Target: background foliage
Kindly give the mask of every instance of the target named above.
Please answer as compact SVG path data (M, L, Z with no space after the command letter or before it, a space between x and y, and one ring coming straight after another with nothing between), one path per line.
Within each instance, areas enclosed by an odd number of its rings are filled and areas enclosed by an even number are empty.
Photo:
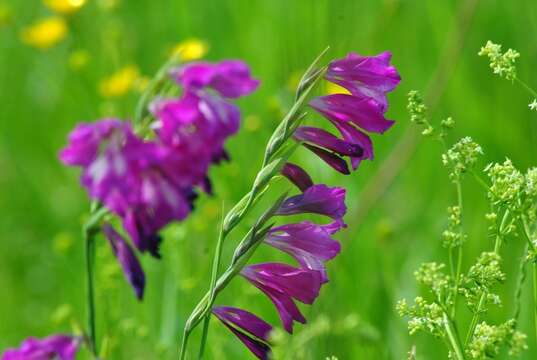
M247 190L262 159L260 144L266 141L292 97L291 90L297 76L326 45L330 45L332 58L352 51L370 55L389 49L404 81L390 97L392 104L389 116L398 121L391 132L376 139L376 159L345 179L302 150L295 160L307 166L316 181L348 187L348 229L339 236L343 246L342 255L329 265L331 279L315 306L304 309L311 325L298 327L295 337L280 339L287 351L276 353L291 358L323 358L332 354L342 359L401 359L415 343L419 359L438 358L438 343L426 336L408 337L405 322L393 310L400 297L413 298L418 292L411 272L423 261L445 261L440 234L445 225L445 208L454 202L454 191L440 162L440 145L413 136L406 112L406 93L415 87L429 94L429 102L438 102L433 117L453 116L458 125L451 142L468 134L484 147L487 160L502 161L507 154L521 170L536 163L537 115L526 107L530 100L524 90L492 75L486 60L477 56L478 49L489 39L518 50L522 55L518 62L518 75L536 87L535 66L537 62L537 6L533 0L489 1L309 0L129 1L91 0L79 11L66 17L68 27L66 38L51 48L37 49L22 43L20 34L26 26L52 13L38 1L1 0L0 13L0 348L17 345L27 335L42 336L84 324L83 248L79 228L89 205L86 196L78 183L78 171L62 167L56 157L74 123L106 116L131 117L138 94L135 85L125 96L103 97L99 90L100 81L125 66L134 65L141 74L151 76L164 61L175 44L192 36L206 41L211 46L206 58L213 60L236 57L246 59L263 85L254 95L240 101L244 116L243 129L227 146L233 161L212 170L216 197L202 197L192 218L167 230L162 262L143 257L149 283L143 304L136 302L102 238L99 245L98 272L98 325L111 359L174 358L184 319L207 287L222 201L229 206ZM491 247L483 217L487 211L484 195L470 178L464 183L465 217L469 235L464 262L466 266L483 250ZM238 278L217 302L245 306L277 325L277 316L269 301ZM213 321L208 352L211 358L250 358L244 347L219 324ZM383 188L382 180L371 183L387 156L408 131L410 141L396 148L395 163L403 165L392 186L365 212L361 211L371 193ZM529 281L525 286L521 328L529 334L530 350L523 355L524 360L537 357L537 346L530 322ZM517 260L522 255L523 239L515 239L503 250L508 277L514 280ZM506 302L503 308L492 310L492 320L511 316L513 304ZM416 145L418 149L407 163L398 158ZM500 293L512 297L514 281L501 288ZM275 259L274 251L263 249L259 258Z

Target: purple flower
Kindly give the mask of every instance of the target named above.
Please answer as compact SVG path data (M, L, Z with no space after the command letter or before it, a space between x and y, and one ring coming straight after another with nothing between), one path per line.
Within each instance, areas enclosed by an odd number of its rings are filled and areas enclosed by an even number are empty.
M123 270L124 275L135 291L137 298L141 300L143 296L145 284L145 276L142 268L133 250L120 234L116 232L110 224L105 224L103 227L103 231L111 246L114 254L118 260Z
M202 89L206 87L210 87L216 91L222 96L228 98L237 98L248 94L254 91L259 85L259 81L251 77L250 70L247 64L238 60L225 60L218 63L199 62L191 63L173 70L172 75L178 83L182 85L188 90Z
M299 269L285 264L275 263L266 263L247 266L241 271L241 275L251 283L266 294L275 305L285 329L292 334L293 320L304 323L307 321L300 312L293 300L294 299L307 304L312 304L317 297L322 283L322 274L318 271L306 269Z
M374 100L370 98L360 98L352 95L344 94L334 94L315 98L310 102L310 106L326 117L330 120L337 120L350 123L368 132L382 133L389 129L394 123L394 121L385 119L383 108Z
M269 338L270 333L272 330L272 326L252 313L237 308L222 306L220 307L215 307L211 310L215 316L242 341L255 356L260 359L268 359L270 351Z
M390 65L391 56L391 52L384 52L378 55L368 57L353 53L349 53L346 58L334 61L330 63L325 77L327 80L337 84L347 89L355 96L368 97L373 99L385 108L387 107L386 93L395 89L401 79L395 67Z
M287 178L302 191L306 191L310 187L313 185L313 181L307 172L299 166L290 162L286 162L281 171L281 174Z
M83 167L81 182L88 190L90 196L103 202L113 211L119 211L123 205L117 200L129 197L131 191L126 180L130 174L130 165L136 160L137 150L142 142L134 134L129 123L114 119L105 119L94 123L81 123L69 134L69 145L60 152L60 158L66 165Z
M306 213L313 213L328 216L334 219L342 219L346 212L345 199L346 190L339 187L335 187L331 188L323 184L318 184L310 187L302 194L290 197L284 201L277 212L278 215L288 215Z
M386 93L393 90L400 81L400 77L395 68L389 64L391 55L388 51L376 56L370 57L364 57L352 52L346 58L334 61L330 64L325 77L329 81L335 83L349 90L351 94L336 94L314 98L309 105L333 123L342 136L343 141L328 135L323 130L317 129L316 139L310 134L299 134L298 140L306 142L306 147L312 151L336 170L347 175L349 171L346 161L340 156L349 156L352 167L355 171L363 159L373 159L373 150L371 140L363 131L378 133L383 133L393 125L394 121L384 118L388 106ZM343 153L344 145L362 149L361 153L349 154Z
M351 124L343 121L337 120L330 120L338 130L344 139L349 142L356 144L362 148L363 152L361 156L350 156L352 167L355 171L363 159L368 159L372 160L374 157L372 142L369 136L363 132L359 130Z
M160 139L164 144L173 148L177 152L194 164L192 173L197 175L198 183L205 177L210 163L216 163L228 157L224 149L224 144L228 137L236 133L240 125L240 111L236 106L221 98L200 91L197 93L187 92L179 99L159 99L152 104L151 109L157 120L154 126ZM196 161L192 161L195 157Z
M323 283L328 281L324 263L338 255L340 251L340 243L332 239L331 235L339 230L344 226L340 220L328 225L320 225L307 221L303 222L290 224L272 228L264 242L293 256L300 264L304 268L317 271L321 273Z
M82 183L87 189L91 197L100 201L109 209L122 218L125 229L132 238L135 245L141 251L148 251L157 258L160 239L158 232L171 221L184 219L191 212L196 195L193 186L204 179L206 174L198 174L198 163L180 153L162 145L144 141L133 134L129 123L113 120L105 120L90 124L81 124L70 134L70 145L61 152L60 157L67 165L77 165L83 168Z
M62 360L74 360L80 344L81 340L80 338L66 335L54 335L40 340L32 337L25 339L18 349L9 349L4 352L0 360L51 360L55 359Z

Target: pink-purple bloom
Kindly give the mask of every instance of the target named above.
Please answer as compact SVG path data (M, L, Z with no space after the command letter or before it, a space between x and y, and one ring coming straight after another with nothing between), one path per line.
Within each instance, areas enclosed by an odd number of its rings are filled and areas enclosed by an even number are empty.
M323 184L317 184L308 188L302 194L290 197L284 201L277 212L278 215L289 215L307 213L311 213L323 215L330 217L333 219L342 219L346 212L345 197L346 191L344 188L336 187L329 187Z
M305 319L294 302L294 299L306 304L312 304L319 294L320 288L323 282L322 275L319 271L307 269L296 268L289 265L278 263L265 263L247 266L241 271L241 275L251 283L267 295L277 308L284 327L291 334L294 320L305 324Z
M333 239L331 235L338 231L343 227L343 223L339 221L326 225L320 225L307 221L303 222L288 224L272 228L264 240L264 242L294 257L300 264L302 268L318 271L320 272L323 283L329 281L326 273L325 262L332 259L339 254L341 248L339 242Z
M387 107L386 93L394 90L401 80L396 68L390 64L391 57L391 53L387 51L374 56L363 56L356 53L349 53L345 58L333 61L329 65L325 78L329 81L337 84L347 89L354 95L373 99L382 106Z
M224 306L212 308L213 314L246 345L251 352L258 358L264 360L269 358L270 351L269 340L269 335L272 330L272 326L252 313L236 308Z
M53 335L43 339L39 339L32 337L25 339L18 349L9 349L4 352L0 360L74 360L82 339L67 335Z
M314 131L308 128L307 131L298 129L294 139L305 142L305 146L329 165L341 173L346 174L351 173L343 157L348 156L351 161L352 169L356 170L363 159L373 159L373 149L370 137L364 132L385 133L395 122L385 118L388 105L386 94L394 89L400 81L400 77L396 69L389 64L391 57L390 52L385 52L376 56L366 57L351 52L346 58L334 61L329 64L325 79L346 88L351 94L335 94L314 98L309 105L326 118L337 128L343 139L338 138L330 133L320 129ZM348 149L359 149L350 154Z
M121 217L125 229L132 238L135 245L141 251L147 251L159 258L160 237L157 233L171 221L184 219L191 211L196 194L193 186L202 181L196 171L197 164L189 159L163 145L143 140L137 137L132 131L129 123L113 119L106 119L90 124L86 123L78 125L69 137L70 143L60 154L62 161L68 165L75 165L83 167L81 183L86 187L91 198L98 200L114 213Z
M225 60L218 63L198 62L193 62L175 69L171 72L176 81L188 90L202 89L207 87L213 89L225 98L237 98L248 94L254 91L259 85L259 81L251 77L250 70L247 64L239 60Z
M130 245L126 241L110 224L107 223L103 225L103 231L111 246L114 254L122 268L125 277L133 288L138 299L142 300L145 286L145 276L143 270L139 261Z
M281 173L284 176L289 180L302 191L306 191L309 187L313 186L313 182L311 178L307 172L299 166L290 162L286 162L282 168Z

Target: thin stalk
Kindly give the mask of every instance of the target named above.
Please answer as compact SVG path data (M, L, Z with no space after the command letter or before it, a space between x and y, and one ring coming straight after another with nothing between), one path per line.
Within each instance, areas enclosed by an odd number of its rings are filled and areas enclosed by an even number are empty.
M95 309L94 279L95 244L94 233L90 230L84 229L83 233L85 244L86 275L87 291L86 295L87 297L87 315L88 337L89 349L96 358L98 351L96 342Z
M205 317L204 321L202 337L200 344L200 348L198 358L202 360L203 356L206 342L207 341L209 325L211 317L211 309L215 299L215 288L218 274L218 270L220 265L223 247L223 243L226 235L223 231L223 227L221 226L218 240L213 261L212 273L211 278L210 289L209 291L210 295L206 310L207 314Z
M520 315L521 307L521 300L523 287L525 280L527 276L526 261L525 261L529 250L529 246L526 242L522 258L521 259L518 274L518 279L516 288L515 293L515 308L513 317L517 323Z
M453 304L451 316L453 318L455 318L457 305L457 301L458 297L457 295L458 289L460 282L462 267L462 258L463 254L462 243L458 245L457 263L455 277L455 281L453 293ZM460 181L456 181L457 196L457 200L460 213L459 236L460 241L462 241L464 234L462 222L463 207L462 194L462 189Z
M533 300L534 318L535 334L537 338L537 265L534 260L532 263L532 275L533 279L532 283L533 287ZM534 252L535 250L535 246L533 242L531 234L526 217L522 215L521 218L522 225L524 231L523 231L527 240L528 247Z
M486 297L486 293L483 291L480 297L477 308L471 320L466 337L465 341L465 345L468 345L473 335L481 314L483 306L485 305ZM507 222L509 215L509 210L505 210L498 232L496 236L494 247L494 252L498 255L502 244L502 236L503 230Z
M523 81L517 77L515 77L515 80L525 89L532 95L537 98L537 92Z
M446 333L448 337L450 343L455 355L455 359L460 360L465 360L464 352L463 352L460 340L457 335L456 331L451 320L445 312L444 314L444 324Z
M211 308L217 294L241 269L252 254L259 244L259 242L252 244L244 254L240 255L237 261L233 261L227 271L216 281L222 249L222 243L224 239L244 218L257 199L264 194L263 188L268 188L270 179L278 174L272 172L267 175L268 181L264 177L260 180L263 186L256 184L257 178L249 194L245 195L246 202L238 217L225 224L227 215L224 219L217 250L213 265L213 272L211 282L211 288L208 293L198 304L187 321L181 342L180 359L185 359L188 342L188 337L195 327L205 318L204 332L200 346L200 358L202 357L207 335ZM326 66L307 77L307 84L299 89L297 99L288 113L269 139L264 156L262 168L257 176L260 176L272 157L282 148L292 134L295 123L301 121L304 116L298 115L310 92L324 73ZM288 151L287 156L290 156L296 149L296 145ZM320 57L313 62L313 67L319 62ZM327 51L325 49L321 56Z

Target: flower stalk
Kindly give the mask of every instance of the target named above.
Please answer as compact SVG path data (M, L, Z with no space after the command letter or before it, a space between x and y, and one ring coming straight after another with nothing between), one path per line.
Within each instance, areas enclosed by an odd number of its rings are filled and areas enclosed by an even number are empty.
M251 208L263 195L268 188L272 179L278 174L285 163L298 146L285 147L286 143L300 123L303 118L302 110L309 94L324 73L324 68L317 69L317 65L327 50L326 48L307 70L298 88L296 100L292 107L273 133L267 144L262 166L256 177L251 189L225 216L219 235L213 263L210 287L207 293L193 310L185 326L181 342L180 359L185 359L190 334L200 322L204 322L199 354L199 359L203 358L204 351L207 338L212 306L218 294L244 266L268 231L270 227L261 228L268 219L274 214L285 198L285 194L266 212L262 215L237 247L230 265L221 277L217 279L224 242L229 233L245 218ZM280 153L279 157L275 158Z

